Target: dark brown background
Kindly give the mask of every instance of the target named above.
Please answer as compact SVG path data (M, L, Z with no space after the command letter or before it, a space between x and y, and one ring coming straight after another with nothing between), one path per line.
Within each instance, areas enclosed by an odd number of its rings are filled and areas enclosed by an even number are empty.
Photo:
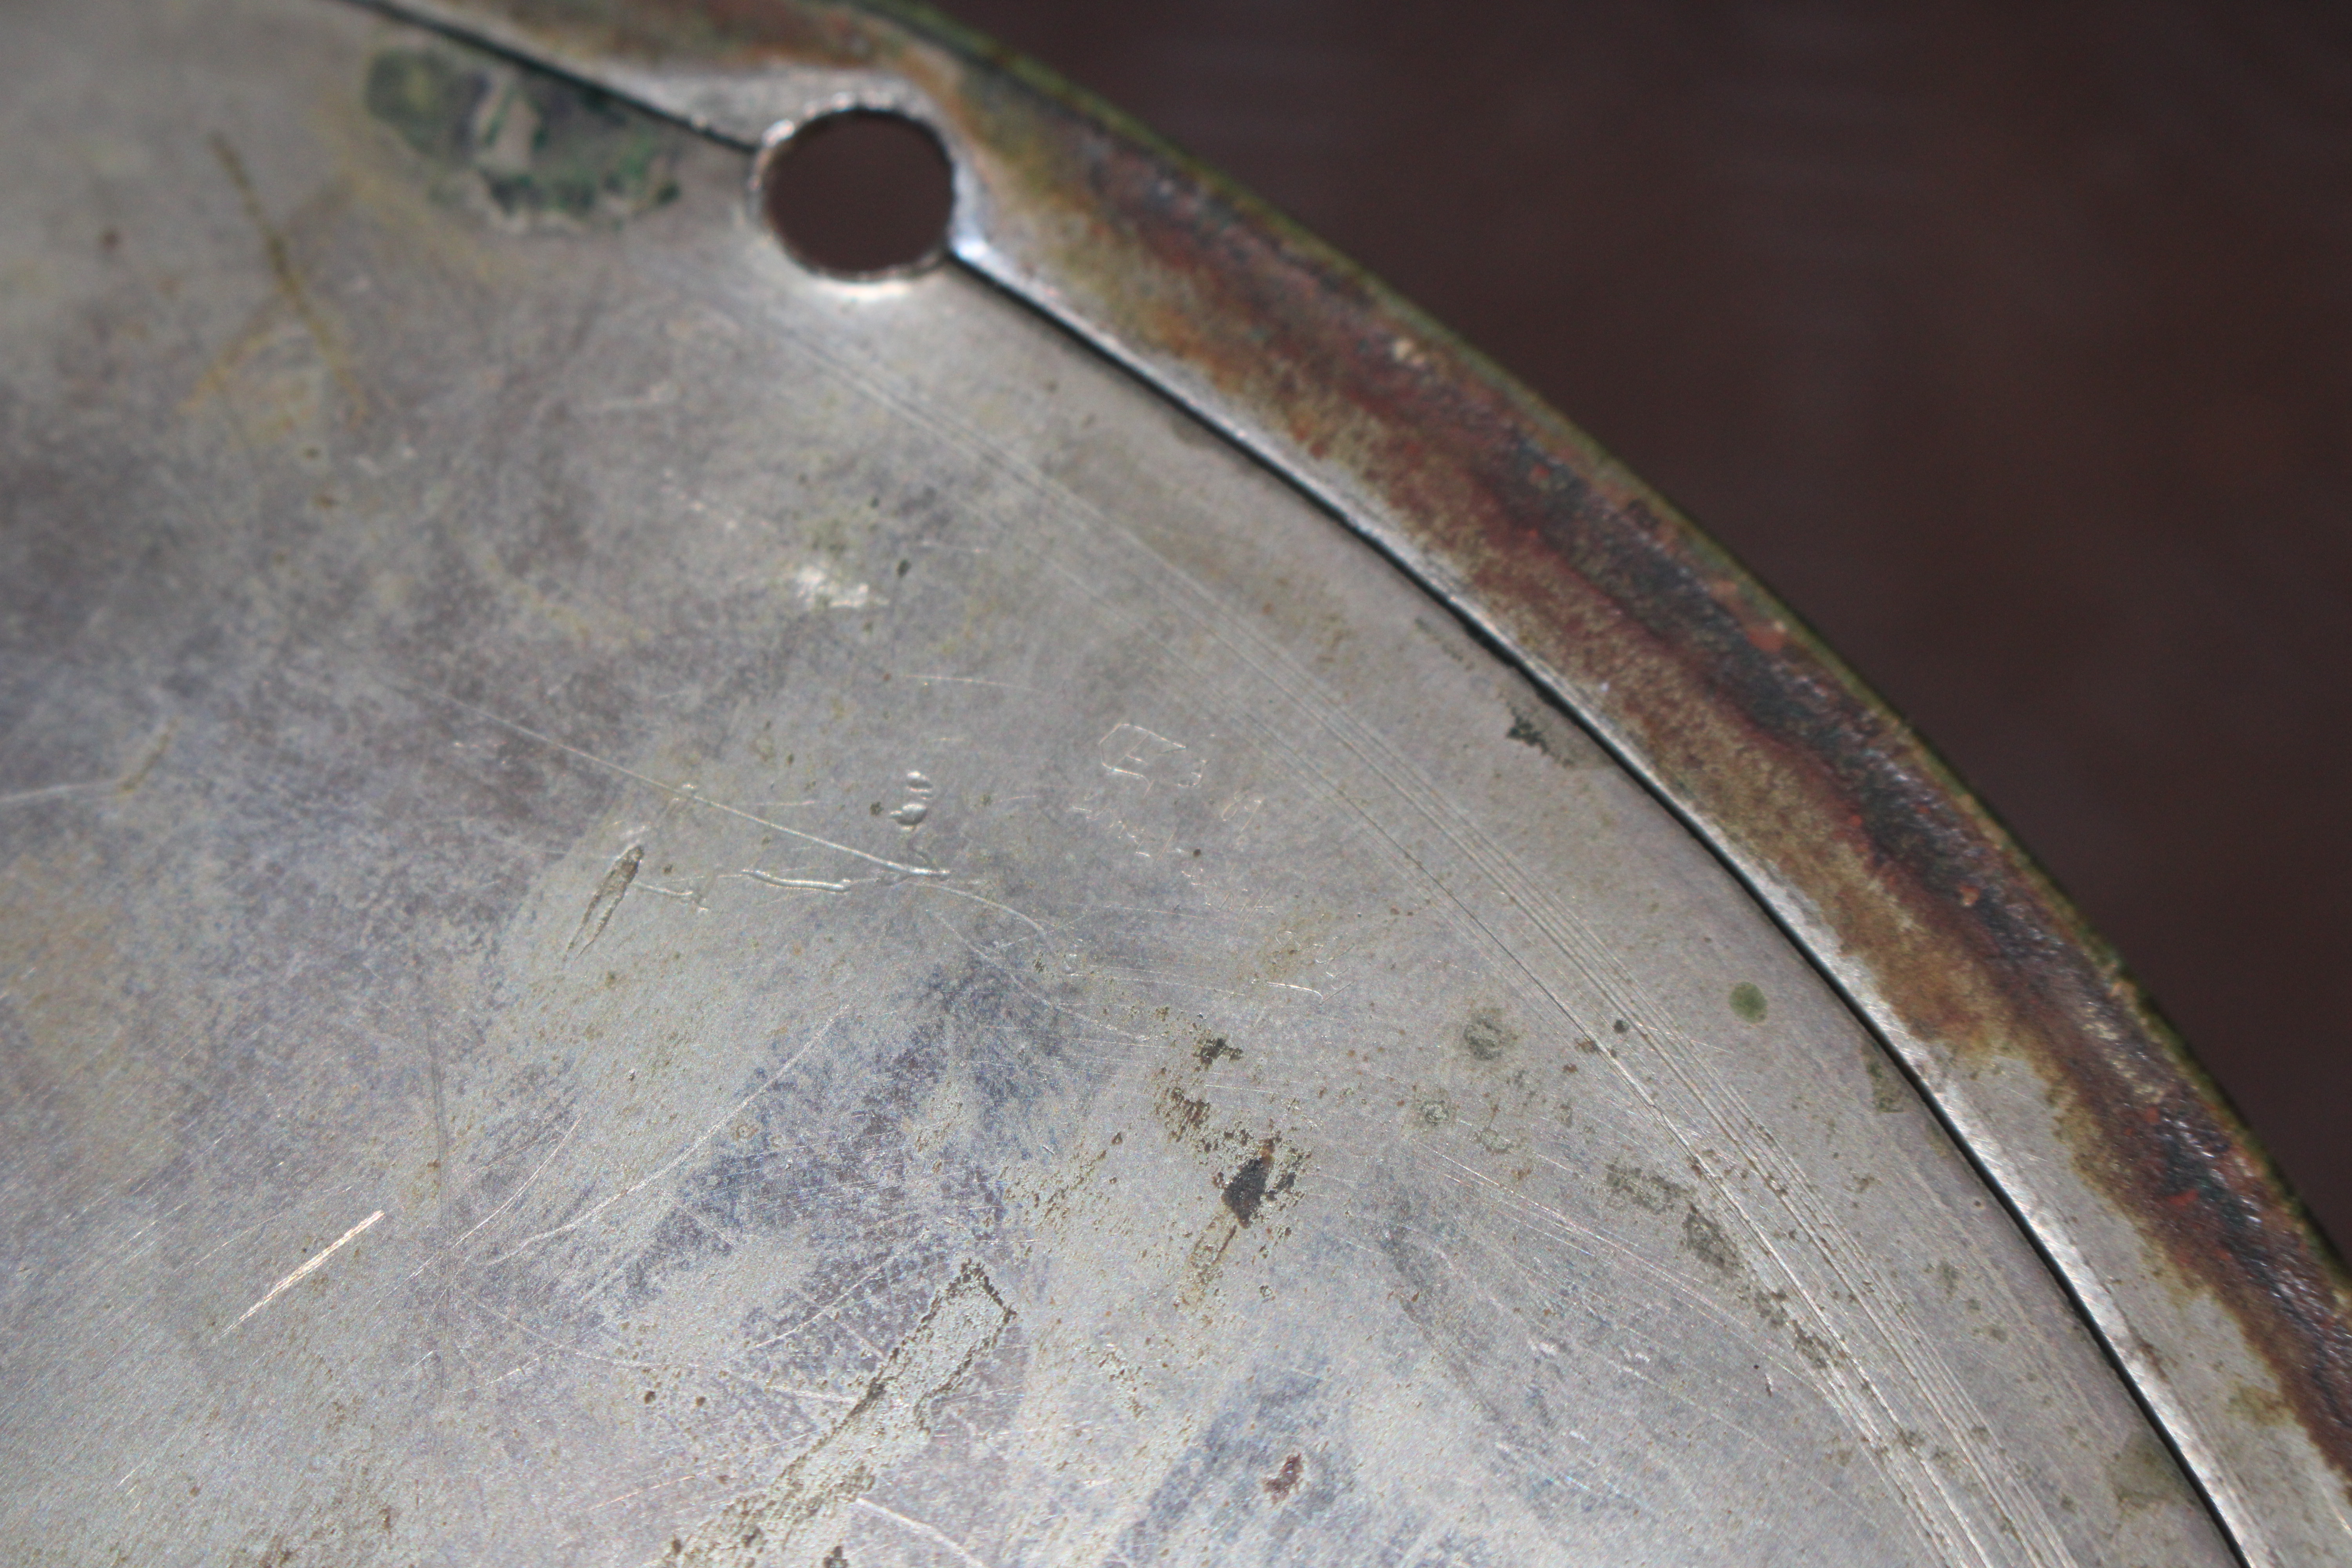
M1077 0L948 0L955 14L1108 98L1273 201L1495 356L1697 516L1924 730L2118 945L2336 1236L2352 1237L2352 1026L2347 1026L2352 678L2352 7L2262 0L2128 0L2072 6L1628 0L1444 5L1353 0L1227 0L1159 8Z

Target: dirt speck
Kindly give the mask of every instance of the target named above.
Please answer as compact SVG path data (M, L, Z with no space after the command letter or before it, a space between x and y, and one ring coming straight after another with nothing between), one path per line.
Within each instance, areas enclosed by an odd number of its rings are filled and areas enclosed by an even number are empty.
M1211 1108L1205 1098L1196 1099L1187 1097L1181 1090L1171 1087L1163 1095L1160 1103L1160 1117L1171 1138L1181 1141L1190 1132L1201 1127L1206 1119Z
M1752 982L1741 982L1731 988L1728 998L1730 1009L1737 1016L1751 1024L1763 1022L1767 1016L1768 1004L1764 993Z
M1265 1480L1263 1485L1271 1500L1277 1505L1286 1500L1302 1479L1304 1468L1302 1456L1295 1452L1286 1458L1275 1474Z

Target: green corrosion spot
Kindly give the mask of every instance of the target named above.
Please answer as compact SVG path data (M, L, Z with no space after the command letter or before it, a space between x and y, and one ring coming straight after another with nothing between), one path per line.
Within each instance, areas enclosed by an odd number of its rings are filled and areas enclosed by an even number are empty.
M672 199L679 193L674 174L683 133L595 89L446 47L388 48L373 58L362 96L368 113L394 131L411 150L439 168L439 194L473 205L485 204L507 219L528 224L539 219L573 225L622 220Z
M1737 1016L1748 1023L1761 1023L1767 1016L1767 1000L1761 989L1752 983L1743 982L1734 985L1729 994L1729 1006Z
M467 156L471 123L488 86L486 72L464 66L438 50L389 49L372 60L364 89L364 105L373 117L394 129L415 152L436 163L457 165Z

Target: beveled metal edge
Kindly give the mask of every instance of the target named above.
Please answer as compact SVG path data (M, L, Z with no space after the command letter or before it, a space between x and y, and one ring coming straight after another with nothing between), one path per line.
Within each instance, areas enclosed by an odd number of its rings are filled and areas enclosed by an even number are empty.
M1917 736L1716 543L1534 395L1327 247L1098 102L924 8L781 0L361 0L576 77L747 149L793 110L793 72L824 71L832 104L865 100L837 84L890 78L889 99L940 132L959 165L953 254L1192 407L1331 509L1446 602L1553 695L1723 857L1874 1027L2033 1236L2250 1561L2301 1563L2352 1547L2352 1281L2222 1095L2051 881ZM2183 1386L2180 1368L2211 1353L2216 1323L2234 1329L2263 1382L2224 1402ZM2024 1116L1981 1087L2011 1065L2028 1068L2048 1114Z

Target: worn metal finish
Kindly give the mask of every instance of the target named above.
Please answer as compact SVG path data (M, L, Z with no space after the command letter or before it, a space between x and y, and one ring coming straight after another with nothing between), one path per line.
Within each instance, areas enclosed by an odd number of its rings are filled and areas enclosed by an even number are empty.
M1733 563L1573 429L1328 252L1106 113L1032 72L1012 79L978 39L815 5L784 13L714 5L566 5L527 0L422 8L616 85L725 137L748 138L760 119L758 84L783 60L872 68L916 85L968 168L959 254L1183 398L1316 493L1487 631L1707 837L1824 966L1915 1074L2019 1211L2256 1561L2327 1559L2352 1542L2352 1291L2245 1130L2071 909L1912 735Z
M61 1561L1075 1562L2225 1563L2214 1524L2004 1201L2024 1213L2253 1557L2313 1561L2342 1539L2326 1483L2341 1294L2242 1140L2018 861L1896 729L1701 542L1544 413L1328 258L1119 128L944 36L831 8L476 12L467 26L749 147L775 123L856 101L931 120L959 159L958 255L1173 391L1173 405L961 268L862 286L805 276L745 216L745 156L548 78L322 0L206 0L173 9L49 0L12 12L1 101L22 177L0 195L7 485L0 649L0 1208L14 1251L0 1362L12 1485L0 1531ZM1901 1051L1970 1147L1956 1148L1848 1005Z

